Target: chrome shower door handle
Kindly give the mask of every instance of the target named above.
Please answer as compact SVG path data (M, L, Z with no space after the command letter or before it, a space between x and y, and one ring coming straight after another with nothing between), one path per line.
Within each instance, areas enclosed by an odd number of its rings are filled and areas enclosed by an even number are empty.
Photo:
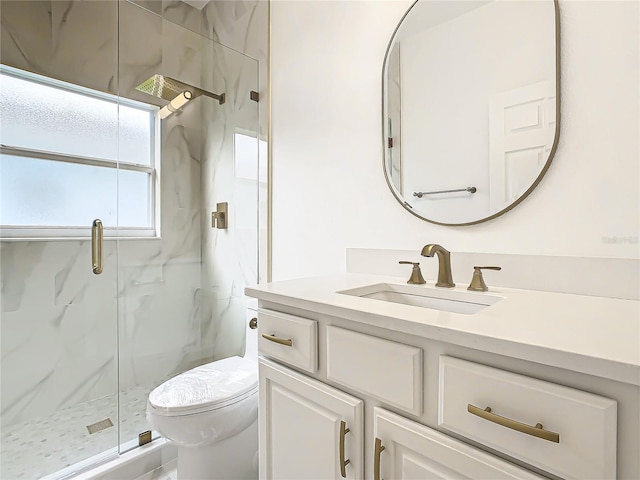
M103 269L103 225L101 219L94 219L92 227L92 270L94 274L98 275L102 273Z

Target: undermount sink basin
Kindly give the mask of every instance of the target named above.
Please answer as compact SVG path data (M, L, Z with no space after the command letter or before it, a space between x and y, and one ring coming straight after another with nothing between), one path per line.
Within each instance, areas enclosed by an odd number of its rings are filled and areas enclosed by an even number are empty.
M489 294L448 290L422 285L407 285L380 283L337 292L337 293L359 297L420 307L462 314L474 314L499 301L503 298Z

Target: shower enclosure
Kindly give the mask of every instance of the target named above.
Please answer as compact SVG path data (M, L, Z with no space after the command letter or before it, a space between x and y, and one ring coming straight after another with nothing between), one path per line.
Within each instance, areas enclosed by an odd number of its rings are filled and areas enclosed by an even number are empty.
M145 413L148 392L168 378L200 364L243 353L246 312L244 284L258 281L259 118L257 61L211 40L216 37L206 24L207 7L200 10L180 1L1 1L0 8L2 25L0 87L1 152L0 161L1 479L61 478L136 447L148 428Z

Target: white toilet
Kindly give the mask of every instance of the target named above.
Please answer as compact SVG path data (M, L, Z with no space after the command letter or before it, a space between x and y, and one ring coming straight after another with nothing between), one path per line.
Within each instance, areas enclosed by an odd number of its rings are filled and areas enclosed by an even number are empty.
M147 418L151 427L178 446L178 480L249 480L258 478L258 429L257 425L258 393L257 330L247 328L245 357L232 357L200 366L176 376L157 387L149 395L147 405Z

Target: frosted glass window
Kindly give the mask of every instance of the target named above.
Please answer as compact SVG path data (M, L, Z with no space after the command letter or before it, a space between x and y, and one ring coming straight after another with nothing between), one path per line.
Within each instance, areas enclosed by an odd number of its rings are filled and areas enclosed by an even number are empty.
M153 147L153 137L155 116L153 112L129 107L121 104L119 107L119 135L118 139L119 151L119 158L120 162L125 162L144 165L153 165L152 159L154 154Z
M59 86L48 85L31 79L0 72L0 106L1 118L0 141L4 145L64 154L147 165L151 165L154 110L137 108L118 102L117 96L109 99L102 96L83 93Z
M0 221L4 226L89 227L95 218L100 218L106 227L151 227L149 207L149 182L147 173L70 163L7 155L0 155ZM118 195L121 204L125 204L128 208L122 208L118 217Z
M150 190L151 186L151 179L149 175L143 172L124 170L118 170L118 203L119 207L118 218L118 227L153 227L153 214L152 203L150 203L151 194Z
M94 218L100 218L106 228L119 229L118 236L155 236L156 200L159 196L155 186L159 184L157 176L157 108L0 65L0 139L2 146L0 161L0 232L3 237L13 227L19 231L19 236L47 236L50 228L60 228L53 236L86 235Z

